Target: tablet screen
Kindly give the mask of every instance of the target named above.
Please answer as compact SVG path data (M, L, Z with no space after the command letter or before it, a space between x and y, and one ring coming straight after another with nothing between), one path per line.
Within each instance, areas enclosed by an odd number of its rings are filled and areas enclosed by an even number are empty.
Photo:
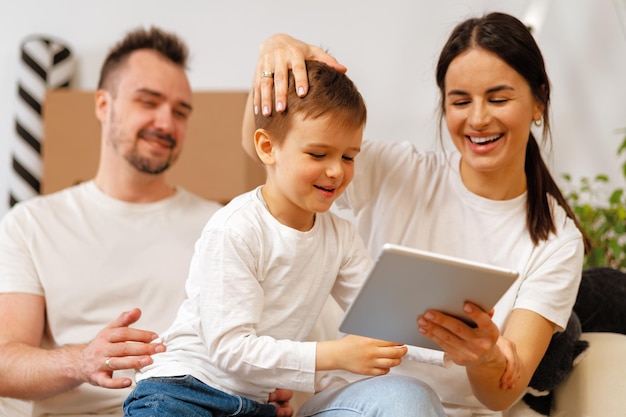
M458 318L471 325L473 324L462 310L464 302L471 301L486 311L490 311L517 278L518 272L503 268L386 243L382 249L368 277L356 298L345 313L339 328L341 332L434 349L441 350L438 345L417 331L417 317L428 309L438 310Z

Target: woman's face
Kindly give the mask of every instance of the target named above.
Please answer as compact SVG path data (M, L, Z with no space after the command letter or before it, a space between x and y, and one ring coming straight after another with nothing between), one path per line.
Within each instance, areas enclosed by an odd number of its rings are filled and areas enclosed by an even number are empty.
M525 153L532 121L540 119L543 113L543 108L536 100L531 91L529 85L523 77L496 55L483 49L469 49L458 56L451 62L445 77L445 95L444 99L446 124L454 144L462 154L461 172L464 183L472 191L484 194L481 190L487 185L491 187L495 184L501 185L499 195L486 197L502 199L515 197L526 189L524 169Z

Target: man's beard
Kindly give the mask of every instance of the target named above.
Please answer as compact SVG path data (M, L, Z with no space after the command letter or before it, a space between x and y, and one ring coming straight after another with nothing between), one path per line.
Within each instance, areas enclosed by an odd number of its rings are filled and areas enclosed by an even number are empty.
M173 160L174 155L172 153L166 161L160 162L156 162L152 161L148 158L142 156L134 151L124 156L125 158L134 168L143 173L155 175L159 174L165 171L170 167Z
M177 154L173 152L176 142L170 135L162 134L149 129L138 131L137 138L144 138L151 135L156 136L161 140L166 141L170 147L170 154L166 161L153 161L151 158L140 155L136 144L124 157L132 166L140 172L155 175L159 174L165 171L174 163L177 158Z

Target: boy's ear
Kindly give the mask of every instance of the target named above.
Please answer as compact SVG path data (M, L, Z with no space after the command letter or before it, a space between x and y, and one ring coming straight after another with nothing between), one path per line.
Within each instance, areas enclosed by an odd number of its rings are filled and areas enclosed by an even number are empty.
M257 129L254 134L254 143L256 152L259 158L263 164L268 165L273 165L275 161L273 152L274 146L273 141L271 136L268 132L263 129Z

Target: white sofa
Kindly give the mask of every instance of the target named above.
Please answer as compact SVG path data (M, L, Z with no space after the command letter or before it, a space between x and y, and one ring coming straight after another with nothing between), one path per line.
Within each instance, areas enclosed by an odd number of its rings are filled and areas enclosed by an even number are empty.
M574 367L572 372L554 392L554 409L551 417L621 417L626 416L626 335L611 333L583 333L581 338L588 341L590 345L584 358Z
M6 398L0 398L0 417L30 417L32 408L29 402Z

